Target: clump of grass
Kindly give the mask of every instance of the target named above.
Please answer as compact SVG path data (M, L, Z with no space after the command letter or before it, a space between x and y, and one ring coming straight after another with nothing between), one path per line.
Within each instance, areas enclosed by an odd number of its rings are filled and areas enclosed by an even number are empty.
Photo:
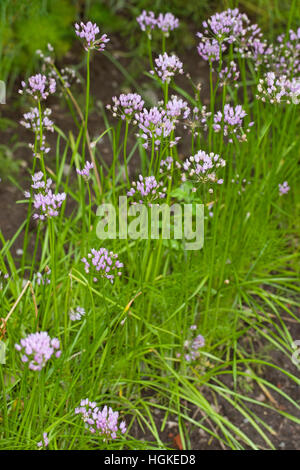
M299 404L283 390L267 379L266 371L271 368L299 386L299 381L292 368L293 339L287 325L290 319L297 322L297 255L294 251L296 240L298 118L296 114L297 92L294 46L297 41L288 31L280 43L271 47L238 12L225 11L220 26L214 16L201 30L199 53L209 63L210 101L206 109L200 88L188 76L186 90L176 85L177 74L185 70L168 50L168 35L178 26L175 17L141 16L139 23L145 26L151 72L146 75L161 88L161 101L149 110L143 97L133 94L116 97L103 114L106 130L92 142L89 134L90 68L93 49L103 51L108 41L95 24L83 23L75 28L86 50L85 109L80 108L64 75L56 66L51 47L46 57L47 72L30 78L21 90L35 105L31 120L33 161L31 187L26 189L24 204L24 222L13 238L7 241L0 231L2 246L0 254L2 318L0 334L7 361L0 368L2 399L0 428L2 449L30 449L47 446L51 449L159 449L169 447L160 437L170 418L177 422L183 448L191 448L190 434L195 429L200 429L219 441L221 448L243 449L272 448L274 431L254 408L271 409L299 425ZM159 236L154 240L145 221L153 209L163 203L197 211L197 205L203 205L204 246L187 250L187 239ZM65 134L50 121L45 99L60 87L78 127L78 134ZM114 234L114 220L108 218L104 225L111 230L106 235L102 228L104 215L113 209L122 221L119 196L127 196L133 237L121 237ZM279 351L287 360L287 367L281 367L257 351L257 342ZM245 431L221 411L224 403L249 423L249 431ZM98 143L105 135L111 144L112 161L110 167L103 161ZM31 336L26 356L20 354L22 339L37 332L47 332L47 346ZM161 31L162 57L153 56L151 38L153 28ZM14 243L24 233L23 259L18 264L11 253ZM131 159L136 152L140 157L141 178L131 178ZM119 414L98 423L105 404ZM31 217L35 219L34 250L28 253ZM57 148L48 150L47 135L49 131L57 133ZM94 407L99 406L92 423L81 407ZM224 27L225 21L235 15L235 29L228 32ZM267 396L263 403L250 391L258 388ZM84 430L79 413L94 431L94 426L102 432ZM278 404L279 399L287 402L293 411L286 412ZM284 194L278 190L285 180L290 189ZM270 89L262 93L259 80L267 82ZM114 431L108 426L116 426L117 418L126 423ZM54 169L48 163L51 154L55 155ZM283 82L277 74L283 66L285 74ZM140 440L145 431L152 436L146 441ZM39 367L32 371L31 354ZM157 228L163 227L166 221L164 213ZM129 135L136 136L136 143L131 147ZM142 206L145 219L136 219ZM176 231L175 221L171 219L171 234ZM266 75L273 69L275 76Z

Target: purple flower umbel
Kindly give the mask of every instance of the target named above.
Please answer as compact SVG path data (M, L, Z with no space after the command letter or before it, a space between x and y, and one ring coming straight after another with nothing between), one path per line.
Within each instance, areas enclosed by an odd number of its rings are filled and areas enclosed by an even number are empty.
M36 100L44 100L51 94L55 93L56 89L56 82L54 78L49 78L46 76L41 74L37 74L28 78L28 84L24 81L21 82L22 87L19 91L20 94L26 93L33 97Z
M84 43L84 47L86 51L93 49L100 51L104 51L106 43L110 41L110 40L105 33L98 39L96 39L97 34L99 34L100 30L98 26L90 21L88 21L85 25L82 21L80 24L75 23L75 31L76 35L82 39Z
M118 270L123 267L123 263L118 260L118 255L113 253L112 251L108 252L105 248L101 248L98 250L92 249L85 259L85 257L80 260L85 264L84 268L86 273L89 274L92 268L94 282L97 282L99 277L102 278L106 278L113 284L116 275L121 276L122 272Z
M122 120L126 120L130 121L134 116L135 113L143 110L144 102L139 94L135 93L130 93L126 94L122 94L118 97L114 96L112 99L114 105L107 104L106 108L112 111L114 117L119 116Z
M33 196L33 205L37 212L33 216L34 220L35 219L45 220L47 218L54 217L58 216L58 210L61 206L63 202L66 198L66 194L62 193L54 194L51 189L52 181L50 177L45 183L42 172L37 172L32 177L33 184L31 186L34 190L38 190ZM30 193L26 191L25 196L26 198L30 198Z
M219 179L216 175L216 169L226 166L226 162L217 154L212 153L212 152L208 154L201 150L199 150L195 155L190 157L186 159L182 166L183 170L182 176L181 178L183 182L190 180L202 183L208 182L222 184L224 179Z
M163 184L162 182L159 183L154 176L149 176L144 178L142 175L139 175L139 178L137 182L133 182L131 189L127 192L127 196L136 196L140 198L138 202L141 204L146 201L150 207L153 201L165 198L167 188L162 188ZM133 202L132 204L137 204L137 202Z
M89 429L92 434L96 434L100 435L103 439L103 441L107 441L109 439L116 439L118 434L124 434L126 431L126 424L124 420L120 424L118 423L119 417L119 413L113 411L111 407L104 406L102 410L100 410L96 403L88 400L90 399L85 399L80 401L80 406L75 409L75 415L81 415L87 429Z
M246 113L240 104L232 108L229 104L225 104L223 112L219 111L214 115L214 121L213 128L215 132L220 132L223 125L223 130L224 136L230 135L229 142L233 142L231 136L235 135L239 141L247 141L247 137L245 132L243 129L243 121ZM255 123L251 122L248 125L246 132L250 132L250 127Z
M86 163L83 169L82 170L78 169L76 169L77 174L84 177L87 180L89 178L90 174L90 170L94 168L94 167L93 163L87 162Z
M30 334L26 338L21 339L20 344L15 345L16 350L22 353L21 361L25 363L29 362L29 369L36 371L40 371L46 364L54 353L57 358L61 356L60 345L60 341L56 338L51 339L47 332L39 332Z
M42 440L37 443L37 447L41 448L43 447L47 447L49 443L48 434L45 432L44 431L42 438Z
M165 53L159 55L159 57L155 59L155 71L159 78L164 82L170 83L171 79L176 73L183 74L183 64L175 54L169 55ZM154 75L154 70L150 72Z
M288 193L290 189L290 188L287 181L286 181L281 184L279 184L279 195L281 196Z

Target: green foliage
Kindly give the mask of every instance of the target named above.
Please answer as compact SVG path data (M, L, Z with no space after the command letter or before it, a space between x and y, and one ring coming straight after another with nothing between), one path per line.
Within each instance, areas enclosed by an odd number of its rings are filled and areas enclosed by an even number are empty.
M69 0L34 0L30 1L16 0L2 0L0 7L1 20L0 27L0 78L8 83L8 90L10 89L17 75L21 73L26 75L32 73L36 60L35 51L38 49L45 50L49 42L55 49L58 57L62 57L70 47L74 36L71 25L74 21L76 12L75 8Z

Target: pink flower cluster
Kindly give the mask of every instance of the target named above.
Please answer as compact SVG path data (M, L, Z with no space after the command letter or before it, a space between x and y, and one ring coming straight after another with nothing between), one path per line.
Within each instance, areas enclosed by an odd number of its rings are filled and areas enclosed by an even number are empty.
M85 314L86 313L84 308L78 306L77 308L76 306L75 312L72 308L71 311L69 313L69 317L71 321L77 321L81 319Z
M184 120L188 118L190 114L191 111L189 107L187 102L182 99L177 97L176 95L172 95L170 100L167 102L166 107L167 113L169 117L176 120L177 119L182 116Z
M82 170L78 169L76 169L77 174L83 177L87 180L89 178L90 174L90 172L94 167L93 163L87 162L86 161L84 168Z
M19 91L20 94L26 93L33 97L36 100L44 100L51 94L55 93L56 89L56 82L54 78L49 78L41 74L37 74L28 78L28 84L24 81L21 82L22 87Z
M96 39L97 34L99 34L100 30L96 23L93 24L90 20L85 25L82 21L80 24L75 23L75 32L77 36L84 40L84 47L86 51L93 49L100 51L104 51L106 43L110 41L110 40L105 33L98 39Z
M154 176L149 176L144 178L142 175L139 175L139 178L137 182L133 182L131 189L127 192L127 196L133 196L138 195L136 196L143 198L138 201L141 205L145 199L149 206L151 206L153 201L165 198L166 194L166 188L162 188L163 184L162 182L159 183ZM132 204L137 204L137 202L133 202Z
M135 93L130 93L126 94L122 94L118 97L114 96L112 99L114 105L107 104L106 108L112 111L114 117L120 116L122 120L126 119L130 121L134 116L136 112L143 110L144 102L139 94Z
M85 424L86 428L93 434L98 434L102 437L104 442L110 439L117 439L117 433L122 434L126 433L126 425L125 421L121 421L120 424L118 423L119 419L119 413L113 411L111 407L104 406L102 410L100 410L96 403L88 400L90 399L82 399L79 407L75 408L75 414L80 415Z
M171 133L175 128L175 124L173 120L170 119L166 111L166 110L157 107L153 107L148 110L144 108L141 112L136 114L135 118L142 132L141 137L144 141L143 147L147 149L149 144L149 140L152 141L153 140L157 149L163 139L169 137ZM170 145L174 145L180 139L175 137L175 141Z
M222 184L224 179L219 179L216 175L216 170L221 167L225 167L226 163L218 154L211 153L207 154L203 150L199 150L195 155L188 157L182 165L184 172L182 173L181 180L184 182L190 179L195 180L202 183L209 182L213 183Z
M290 189L290 188L287 181L286 181L281 184L279 184L279 195L281 196L288 193Z
M66 198L66 194L62 193L54 194L51 189L52 182L51 177L45 182L43 178L43 172L37 172L32 177L33 184L31 185L32 189L41 191L34 193L33 204L34 208L39 212L34 213L33 218L36 219L44 220L47 218L58 216L58 210L61 206L63 202ZM31 194L26 190L25 195L26 198L30 198Z
M217 133L221 131L223 125L223 130L224 136L230 136L235 135L239 141L246 141L247 137L243 128L243 120L246 115L246 113L240 104L232 108L229 104L225 104L223 111L218 111L214 116L213 130ZM249 132L251 127L255 123L250 122L245 132ZM232 138L230 137L228 142L232 142Z
M47 447L49 443L48 434L45 432L44 431L42 438L42 440L37 443L37 446L38 448Z
M149 73L153 74L156 73L163 82L170 83L171 79L176 73L183 74L183 64L175 54L169 55L165 53L159 55L155 60L155 73L153 70Z
M168 13L164 14L160 13L157 19L152 11L148 11L143 10L141 14L136 19L139 24L142 31L146 31L151 39L151 31L155 28L160 29L167 37L169 34L169 32L179 27L179 21L172 13Z
M290 80L284 75L277 77L274 72L268 72L263 78L259 80L259 83L257 87L258 93L256 97L264 102L276 103L280 103L285 100L287 103L291 103L291 101L298 101L298 96L300 96L300 78L294 78Z
M249 20L245 14L241 14L237 8L233 9L228 9L220 13L217 13L211 16L208 20L203 22L202 24L206 35L214 35L219 42L225 41L230 44L236 41L245 34L245 27L244 23L249 23Z
M203 60L211 62L211 63L215 61L219 62L220 60L220 52L226 50L226 46L224 44L220 44L215 38L207 38L201 33L197 33L197 35L200 40L200 41L197 48L198 53Z
M184 359L188 362L191 362L195 360L200 356L200 352L199 350L205 346L205 338L200 334L199 334L192 340L187 340L185 341L183 346L186 351L184 355ZM197 329L197 325L192 325L190 328L191 332ZM178 359L179 358L181 357L181 353L177 353L176 355Z
M61 353L60 348L60 341L56 338L51 339L47 332L38 332L30 334L25 338L20 340L20 344L15 345L16 350L22 352L21 360L25 363L29 362L29 369L36 371L40 371L46 364L47 362L52 356L54 353L56 358L60 357Z
M94 275L93 279L95 283L99 280L98 277L105 278L109 280L113 284L116 275L121 276L122 272L118 270L123 267L123 263L118 260L118 255L113 253L112 251L108 252L105 248L100 248L99 250L93 249L91 251L87 256L87 258L82 258L81 260L84 264L85 273L89 274L91 269L93 269Z
M50 108L47 108L41 112L42 122L40 122L40 118L39 109L36 107L30 109L30 112L23 114L23 120L20 121L20 124L26 128L31 130L35 133L38 133L40 130L41 123L44 131L45 130L52 132L54 131L53 122L49 118L52 112Z

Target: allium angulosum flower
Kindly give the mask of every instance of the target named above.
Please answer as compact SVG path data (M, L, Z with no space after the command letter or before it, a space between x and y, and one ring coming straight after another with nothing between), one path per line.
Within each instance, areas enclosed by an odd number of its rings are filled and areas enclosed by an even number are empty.
M162 31L165 36L167 37L171 31L179 27L179 21L173 14L169 12L165 14L160 13L156 19L154 11L149 11L143 10L141 14L136 19L140 26L141 30L146 32L151 40L151 34L152 30L156 28Z
M187 362L195 361L200 355L200 351L199 350L205 346L205 338L200 334L198 334L194 339L190 340L186 340L184 343L184 347L185 351L184 358ZM195 331L198 327L196 325L192 325L190 328L191 331ZM176 355L179 359L181 355L182 354L178 353Z
M263 78L259 80L259 83L257 87L258 93L256 97L264 102L276 103L280 103L284 101L291 104L291 101L296 100L300 94L300 78L294 78L290 80L284 75L277 77L274 72L268 72Z
M250 132L250 127L254 124L253 122L249 123L247 128L244 132L243 127L243 119L247 115L240 104L232 108L229 104L225 104L223 112L219 111L214 115L214 119L213 128L215 132L220 132L223 125L223 130L224 136L230 136L235 135L239 141L247 141L246 132ZM232 138L230 137L228 142L232 142Z
M145 201L150 207L154 201L165 198L167 188L163 186L163 182L158 182L154 176L149 176L144 178L142 175L139 175L139 178L137 182L133 182L131 189L127 192L127 196L135 196L140 199L136 202L132 202L133 205L138 203L143 204Z
M189 116L191 111L189 106L187 102L182 99L177 97L176 95L172 95L170 100L167 102L166 107L167 114L169 118L177 120L182 114L182 119L186 120Z
M118 260L118 255L110 251L110 252L104 248L100 248L99 250L91 249L91 252L85 257L80 260L84 263L84 268L86 273L89 274L92 270L93 277L93 281L96 282L101 278L106 278L113 284L114 280L116 276L121 276L122 272L119 269L123 267L123 263Z
M149 37L151 37L151 32L155 27L157 23L154 12L153 11L149 11L143 10L142 12L136 19L142 31L144 31L148 33Z
M286 181L281 184L279 184L279 195L281 196L288 193L290 189L290 188L287 181Z
M106 108L112 111L114 117L119 116L122 120L126 120L131 121L134 117L135 113L143 110L144 102L139 94L135 93L130 93L126 94L122 94L118 97L114 96L112 99L113 105L107 104Z
M90 399L84 399L80 401L80 406L75 409L75 414L80 415L85 424L85 427L93 434L98 435L102 437L104 442L111 439L116 439L120 435L124 434L127 430L125 421L118 422L119 420L119 413L113 411L111 407L104 406L102 410L100 410L96 403L88 400Z
M71 311L69 313L69 317L71 321L77 321L81 319L85 314L86 313L84 308L78 306L77 308L76 306L75 312L72 308Z
M54 132L54 126L53 121L48 118L51 114L51 109L47 108L45 110L41 109L41 121L40 118L40 114L39 110L36 106L35 108L31 108L30 112L24 114L23 118L20 122L21 125L35 133L40 152L48 153L50 151L50 147L47 145L45 135L42 135L42 141L41 138L40 131L42 125L43 133L46 131ZM29 147L33 152L34 157L36 154L34 145L30 142Z
M39 371L46 365L47 361L52 357L53 353L57 359L61 354L60 347L60 341L56 338L51 339L47 332L38 332L30 334L25 338L20 340L20 344L15 344L16 350L22 353L21 359L23 363L29 363L29 369L36 371Z
M183 74L183 64L175 54L169 55L166 53L159 55L155 60L155 64L154 68L157 75L163 82L170 83L171 79L176 73ZM154 74L154 70L149 73Z
M96 23L93 24L90 20L85 24L82 22L75 24L75 32L77 36L83 39L84 47L86 51L93 49L95 49L98 51L102 51L106 48L106 43L110 41L106 34L103 34L100 38L96 39L96 37L100 32L100 30Z
M38 448L47 447L49 443L48 434L45 432L44 431L42 438L42 440L37 443L37 446Z
M225 51L227 47L223 44L220 45L218 41L215 39L207 38L201 33L197 33L197 35L200 40L200 41L197 48L198 53L201 57L203 60L208 61L211 63L216 61L217 62L221 61L220 60L220 51Z
M90 172L94 167L93 163L87 162L86 161L84 168L82 170L78 169L76 169L77 174L83 177L87 180L88 180L90 176Z
M19 91L20 94L26 93L33 97L33 99L38 100L45 100L51 94L55 93L56 89L56 82L54 78L50 78L41 74L37 74L28 78L28 84L24 81L21 82L22 87Z
M169 32L179 27L179 20L171 13L169 12L165 14L160 13L157 18L156 23L157 27L167 36L169 35Z
M19 123L26 128L31 130L35 133L40 132L40 127L42 123L43 131L46 130L52 132L54 131L53 122L49 118L52 112L50 108L47 108L41 112L42 122L40 122L40 118L39 110L37 107L29 109L31 110L23 115L23 119Z
M33 195L33 206L37 212L32 215L34 219L46 220L44 219L58 216L58 210L61 206L63 202L66 198L66 194L62 193L54 194L51 189L52 179L50 178L45 182L43 178L43 172L37 172L32 177L33 184L31 186L35 192ZM30 193L26 190L25 195L26 199L31 197Z
M223 179L218 178L216 174L216 170L225 166L226 162L217 154L212 153L212 152L208 154L201 150L199 150L195 155L190 157L186 159L182 165L183 172L182 173L181 180L184 182L188 180L195 181L201 183L205 183L207 182L221 184L223 183Z
M250 22L248 18L245 14L240 13L236 7L235 9L228 9L220 13L217 13L213 15L206 21L202 23L204 30L205 35L213 35L217 39L219 43L225 41L230 44L235 42L245 35L246 31L245 22L247 26Z
M156 149L158 149L158 147L161 143L163 139L169 137L171 133L175 128L175 124L174 120L170 119L166 111L166 110L157 107L153 107L148 110L144 108L142 112L136 113L135 118L138 124L138 126L142 132L140 136L144 141L143 147L147 149L149 145L149 141L153 141ZM176 144L180 137L176 137L174 141L170 143L171 146Z

